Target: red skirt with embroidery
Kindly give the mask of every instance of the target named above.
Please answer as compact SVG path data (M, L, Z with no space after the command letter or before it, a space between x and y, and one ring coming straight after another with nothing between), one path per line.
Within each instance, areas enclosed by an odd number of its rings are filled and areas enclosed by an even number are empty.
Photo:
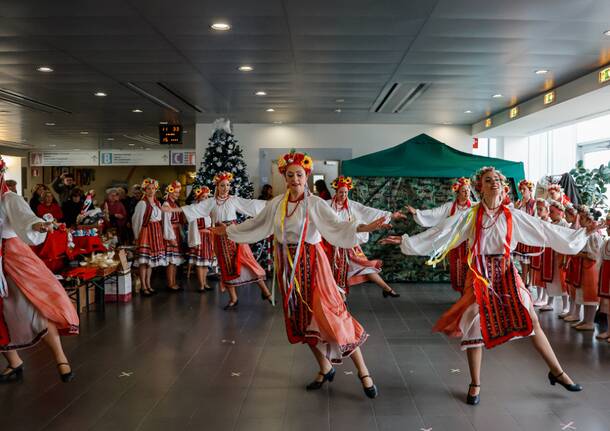
M258 263L254 257L248 244L238 244L232 241L225 235L212 235L214 249L219 265L221 276L221 290L224 290L226 284L234 287L252 283L266 278L266 273Z
M582 273L582 258L578 256L569 256L568 259L566 274L566 282L573 287L577 288L581 285Z
M599 279L598 296L604 298L610 298L610 260L603 260L601 265Z
M183 248L183 243L181 225L178 223L172 225L172 229L174 233L175 240L171 241L165 240L165 249L166 257L168 264L180 265L184 262L185 258L185 254Z
M141 228L136 244L136 251L135 255L134 266L143 265L147 265L151 267L166 266L167 264L165 241L163 237L162 224L160 221L152 221Z
M382 260L369 260L362 250L360 245L349 249L335 247L323 240L322 246L331 265L334 278L338 286L345 290L346 294L349 294L349 287L366 282L367 280L366 274L373 273L380 273L382 265Z
M213 240L211 230L204 228L199 230L200 239L200 243L198 246L189 248L189 263L190 263L196 266L214 266L215 256L213 246Z
M459 292L463 292L466 281L466 277L469 271L468 262L468 242L466 241L456 248L452 249L449 253L450 271L450 277L452 288Z
M589 304L598 303L599 301L598 293L599 283L599 271L597 268L597 261L586 258L582 258L581 282L580 286L582 297L582 303Z

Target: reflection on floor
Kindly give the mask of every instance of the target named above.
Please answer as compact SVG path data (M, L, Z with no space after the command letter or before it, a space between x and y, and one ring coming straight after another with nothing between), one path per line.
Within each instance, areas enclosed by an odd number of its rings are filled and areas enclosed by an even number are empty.
M162 293L151 298L137 298L130 304L108 304L104 313L92 312L83 316L81 337L65 339L65 346L78 377L70 384L61 384L48 351L42 345L23 353L26 365L24 382L0 386L0 411L3 429L38 430L308 430L401 430L545 431L550 430L607 431L610 427L610 343L595 341L592 333L577 333L549 312L540 319L566 370L585 387L585 392L574 394L548 384L545 366L527 340L520 340L484 353L482 403L474 408L463 403L469 380L466 360L455 341L430 332L432 324L457 296L446 285L400 285L395 286L402 295L399 299L383 299L379 289L366 284L352 289L349 302L352 312L372 335L364 348L365 357L381 393L375 401L364 397L351 360L339 368L334 383L317 392L306 392L303 388L317 372L313 359L305 346L287 344L281 310L261 301L257 287L242 288L238 312L225 312L220 308L227 300L216 292L201 295L192 288L179 293Z

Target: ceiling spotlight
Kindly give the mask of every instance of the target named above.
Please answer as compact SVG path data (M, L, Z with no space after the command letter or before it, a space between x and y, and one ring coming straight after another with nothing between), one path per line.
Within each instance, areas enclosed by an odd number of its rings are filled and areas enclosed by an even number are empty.
M49 73L54 71L51 67L47 66L41 66L36 69L40 72L46 73Z
M145 148L146 151L149 151L151 149L149 148Z
M543 75L548 73L549 71L545 69L540 69L535 71L535 74L539 75Z
M463 112L466 114L470 114L473 112L471 110L467 110Z
M273 124L280 125L284 123L281 121L274 121Z
M341 103L345 102L345 99L339 98L341 99L336 99L335 102L337 103Z
M56 144L49 144L49 147L56 147Z
M257 91L255 94L255 95L260 96L265 96L268 94L264 91Z
M87 131L81 131L80 134L83 135L87 135L90 133Z
M339 108L338 108L336 109L335 110L336 113L340 113L343 111Z
M504 96L501 94L495 94L491 97L494 98L501 98Z
M105 97L108 95L105 92L99 91L93 94L96 96L99 97Z
M212 29L218 31L227 31L231 29L231 25L227 23L223 22L216 22L218 23L213 23L211 26Z
M114 138L113 137L109 137L105 139L108 141L114 141Z
M45 125L48 126L54 126L57 124L53 122L46 122Z
M265 110L267 111L265 112L275 112L275 109L271 108L269 108Z
M607 30L603 33L605 36L609 36L610 38L610 29L608 30Z
M442 123L445 125L451 125L454 123L450 122L447 121Z
M250 72L254 70L254 68L252 66L248 65L243 65L238 67L238 70L244 72Z
M131 146L135 146L135 144L134 143L130 143L127 145Z
M133 108L132 113L141 113L144 112L140 109L134 109Z

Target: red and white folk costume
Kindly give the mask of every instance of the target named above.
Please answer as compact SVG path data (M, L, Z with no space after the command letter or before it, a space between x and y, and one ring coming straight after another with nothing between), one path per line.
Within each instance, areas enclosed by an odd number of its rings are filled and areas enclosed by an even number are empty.
M528 189L530 193L530 198L526 200L524 199L517 200L515 204L515 208L520 210L531 216L536 216L536 199L532 197L534 190L534 182L527 180L521 180L518 185L518 189L522 191L523 187ZM537 247L532 247L522 244L518 244L514 253L515 259L523 264L528 265L531 263L531 256L538 254L542 251ZM528 274L521 274L527 286L529 281L525 279Z
M213 236L214 249L220 269L222 282L221 287L224 291L225 285L236 287L264 280L267 276L264 270L256 261L248 244L237 244L225 236ZM223 200L217 196L206 200L182 207L182 211L189 223L203 217L211 217L212 224L222 223L228 225L237 224L237 213L253 217L263 210L268 201L241 198L236 196L229 196ZM234 175L224 172L214 177L214 182L217 184L224 180L231 181Z
M586 242L585 230L576 231L546 223L504 204L492 211L482 203L472 208L466 217L452 216L431 229L412 237L404 234L400 250L406 255L423 255L436 254L430 261L435 264L451 249L465 242L469 243L472 256L472 267L468 274L463 295L436 323L434 330L443 332L447 335L461 337L463 350L484 345L490 348L516 338L532 335L532 317L535 313L530 296L513 264L511 252L520 243L532 246L548 246L565 254L576 254Z
M188 223L189 263L197 267L211 267L216 265L216 259L213 248L213 240L211 231L212 223L211 217L207 216L205 217L200 217ZM202 196L210 192L209 188L205 186L196 186L193 190L193 197L196 202L200 201Z
M456 215L460 216L466 214L472 206L472 202L469 198L464 204L460 205L457 199L451 202L448 202L439 207L426 210L417 210L413 216L415 222L422 227L432 227L437 225L449 217ZM468 271L468 264L467 260L468 254L468 243L464 242L461 246L451 250L449 254L450 270L450 277L452 288L459 292L463 292ZM470 187L470 179L462 177L451 186L454 193L458 193L463 186Z
M381 272L382 260L369 260L363 252L360 245L347 249L334 246L326 241L322 241L328 254L336 283L349 294L349 287L367 281L366 275ZM363 224L368 224L384 216L385 222L390 223L392 216L391 212L375 209L346 198L345 202L340 204L336 196L327 202L338 215L340 220L347 222L356 221ZM349 192L353 187L352 178L340 176L331 183L332 188L336 190L345 187Z
M367 234L357 233L358 220L342 221L326 202L306 190L304 196L296 201L290 201L287 195L274 197L257 216L238 225L232 225L227 228L227 234L230 240L242 243L254 243L273 234L275 239L274 254L276 272L281 293L287 334L290 343L306 343L322 352L333 363L339 363L364 343L368 336L364 329L349 313L336 283L327 257L322 246L322 237L334 246L343 249L350 249L367 239ZM310 172L312 163L310 157L299 153L291 153L280 159L280 172L292 163L298 163Z
M186 260L185 255L182 227L186 222L183 214L176 212L171 213L167 212L163 214L164 237L166 252L166 257L168 265L181 265ZM181 185L179 181L174 181L166 187L166 200L163 205L172 208L180 208L172 195L177 190L181 190Z
M540 248L540 252L532 257L531 262L531 284L538 289L538 296L534 306L542 306L547 303L548 297L546 290L546 282L552 280L553 274L553 267L554 253L551 247ZM539 219L545 223L550 223L549 212L549 202L539 197L536 201L536 211Z
M167 265L167 261L164 234L163 215L160 204L155 197L153 204L144 196L136 205L132 219L132 224L136 245L136 251L135 255L134 266L146 265L152 268ZM150 183L157 189L158 184L156 180L148 178L143 181L142 188L145 189Z
M605 238L600 248L600 265L599 282L598 295L600 299L600 306L599 311L604 314L606 314L607 319L610 323L610 238ZM604 333L598 334L597 339L607 339L610 343L610 326ZM607 214L606 221L606 229L608 234L610 235L610 213Z
M26 244L37 245L43 243L47 234L32 230L33 225L44 221L36 216L22 197L8 190L3 177L4 163L0 157L0 235L2 243L0 261L0 351L4 352L27 348L34 345L46 335L49 321L55 325L60 335L75 335L79 333L79 318L74 306L63 288L54 275Z

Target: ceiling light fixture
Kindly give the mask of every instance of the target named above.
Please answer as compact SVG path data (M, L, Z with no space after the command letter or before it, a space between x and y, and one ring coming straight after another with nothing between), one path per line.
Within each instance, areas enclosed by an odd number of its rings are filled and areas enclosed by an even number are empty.
M271 108L269 108L265 110L267 111L265 112L275 112L275 109Z
M231 25L227 23L223 22L216 22L218 23L213 23L211 26L212 29L218 31L227 31L231 29Z
M134 109L133 108L132 113L141 113L144 112L140 109Z
M49 144L49 147L56 147L56 144Z
M339 108L338 108L336 109L335 110L336 113L340 113L343 111Z
M268 94L264 91L258 91L254 94L257 96L265 96Z
M108 141L114 141L114 138L113 137L109 137L105 139Z
M535 74L539 75L543 75L548 73L549 71L546 69L540 69L535 71Z
M94 93L95 96L100 97L106 97L107 95L107 93L100 91L98 91Z
M50 122L46 122L45 125L48 126L55 126L56 124L57 123Z
M244 72L250 72L254 70L254 68L252 66L248 65L243 65L238 67L238 70Z
M345 99L339 98L340 99L336 99L335 102L337 103L341 103L345 102Z
M494 98L502 98L503 96L504 95L497 93L499 94L495 94L491 97Z
M136 145L133 143L129 143L128 146L132 146L132 147Z
M471 110L467 110L463 112L466 114L470 114L473 112Z
M41 66L36 69L40 72L46 73L49 73L54 71L51 67L47 66Z
M273 124L280 125L284 123L281 121L274 121Z
M87 131L81 131L80 134L83 135L87 135L90 133Z
M603 34L606 36L609 36L610 38L610 29L605 31L604 32Z

